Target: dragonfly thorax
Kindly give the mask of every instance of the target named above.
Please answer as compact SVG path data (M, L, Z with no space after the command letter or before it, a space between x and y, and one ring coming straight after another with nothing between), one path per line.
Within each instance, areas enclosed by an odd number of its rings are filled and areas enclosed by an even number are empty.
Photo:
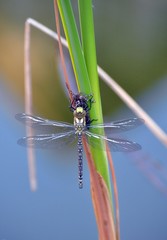
M75 111L74 109L73 115L74 113L74 125L76 132L77 133L81 133L85 127L86 125L86 111L81 107L77 107Z

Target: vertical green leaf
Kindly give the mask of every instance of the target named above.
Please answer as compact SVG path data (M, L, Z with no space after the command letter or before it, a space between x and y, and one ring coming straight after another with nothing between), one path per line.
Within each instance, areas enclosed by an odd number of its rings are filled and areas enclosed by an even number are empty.
M81 32L82 40L82 46L87 69L90 81L92 91L95 102L90 112L91 116L91 119L97 119L97 123L102 123L103 121L100 92L99 86L99 82L97 70L96 49L94 31L93 13L92 10L92 1L90 0L78 0L79 5L80 21ZM108 166L108 162L107 158L106 153L92 148L92 152L94 159L96 167L99 172L103 177L110 191L110 182Z
M71 5L69 0L58 0L58 5L64 29L67 41L68 41L69 50L76 79L79 91L88 94L93 94L95 101L90 112L91 119L97 119L97 124L98 122L102 123L103 119L101 105L98 75L97 73L96 52L94 34L94 29L92 9L92 4L91 0L79 0L80 20L81 31L82 39L82 47L80 40L73 13ZM97 170L104 179L107 185L110 192L110 180L106 153L97 149L91 149L92 154L94 159Z
M90 93L91 90L89 78L84 58L78 33L73 13L70 1L68 0L58 0L58 5L65 33L69 48L70 55L75 75L79 91L82 91L87 94Z

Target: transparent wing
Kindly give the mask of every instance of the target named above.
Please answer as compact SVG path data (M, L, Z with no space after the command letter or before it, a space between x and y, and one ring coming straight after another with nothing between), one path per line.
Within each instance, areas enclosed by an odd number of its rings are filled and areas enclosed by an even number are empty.
M19 113L17 114L16 114L15 118L22 123L30 127L34 128L38 130L40 130L40 132L54 133L61 132L72 131L74 128L75 127L71 124L70 124L63 122L58 122L45 119L42 118L37 116L33 116L25 113Z
M105 142L106 143L109 145L111 151L120 152L130 152L137 151L141 149L141 147L138 143L124 139L120 138L109 138L105 136L92 133L88 131L85 131L86 137L87 135L87 140L88 144L89 144L94 147L102 150L106 150Z
M22 146L35 148L50 149L54 149L61 148L65 145L70 144L68 143L72 144L75 140L76 138L75 131L71 131L71 132L60 134L48 134L32 136L24 137L19 139L17 143Z
M140 118L132 118L124 120L123 120L111 122L112 123L97 124L88 126L89 129L100 129L104 128L105 133L106 135L115 134L126 131L128 131L137 127L144 123L144 120Z

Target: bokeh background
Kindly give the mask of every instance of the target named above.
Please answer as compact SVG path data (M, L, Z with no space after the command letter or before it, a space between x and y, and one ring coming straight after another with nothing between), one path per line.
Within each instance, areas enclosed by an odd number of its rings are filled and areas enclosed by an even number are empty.
M16 144L18 138L25 135L25 129L14 118L15 113L24 111L24 55L23 51L24 41L24 21L29 17L33 18L55 31L53 1L0 0L0 127L1 131L0 138L1 149L0 160L0 239L6 240L69 239L98 239L96 225L90 196L89 177L86 160L84 164L84 188L81 192L77 186L77 168L76 149L63 149L63 151L36 151L37 159L37 166L38 188L37 192L32 193L29 188L26 150ZM167 0L132 0L121 1L95 0L93 6L98 63L123 87L128 91L165 131L167 131L167 27ZM126 136L142 144L142 151L132 154L113 153L113 157L117 179L119 195L121 226L121 239L166 240L167 236L167 197L167 150L150 132L143 126L129 133ZM36 30L32 29L32 43L31 56L33 76L33 101L34 113L47 118L72 122L72 116L68 109L69 102L64 93L59 74L59 65L57 44L53 40ZM106 121L134 116L114 93L106 87L104 83L100 83L103 107L103 111ZM72 1L76 18L78 18L77 7L77 1Z

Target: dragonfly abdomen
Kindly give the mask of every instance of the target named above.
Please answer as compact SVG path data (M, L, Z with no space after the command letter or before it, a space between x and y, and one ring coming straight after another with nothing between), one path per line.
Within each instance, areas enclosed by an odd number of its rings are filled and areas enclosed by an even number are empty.
M82 139L82 135L80 132L78 135L78 176L79 184L79 188L82 188L83 186L83 150Z

